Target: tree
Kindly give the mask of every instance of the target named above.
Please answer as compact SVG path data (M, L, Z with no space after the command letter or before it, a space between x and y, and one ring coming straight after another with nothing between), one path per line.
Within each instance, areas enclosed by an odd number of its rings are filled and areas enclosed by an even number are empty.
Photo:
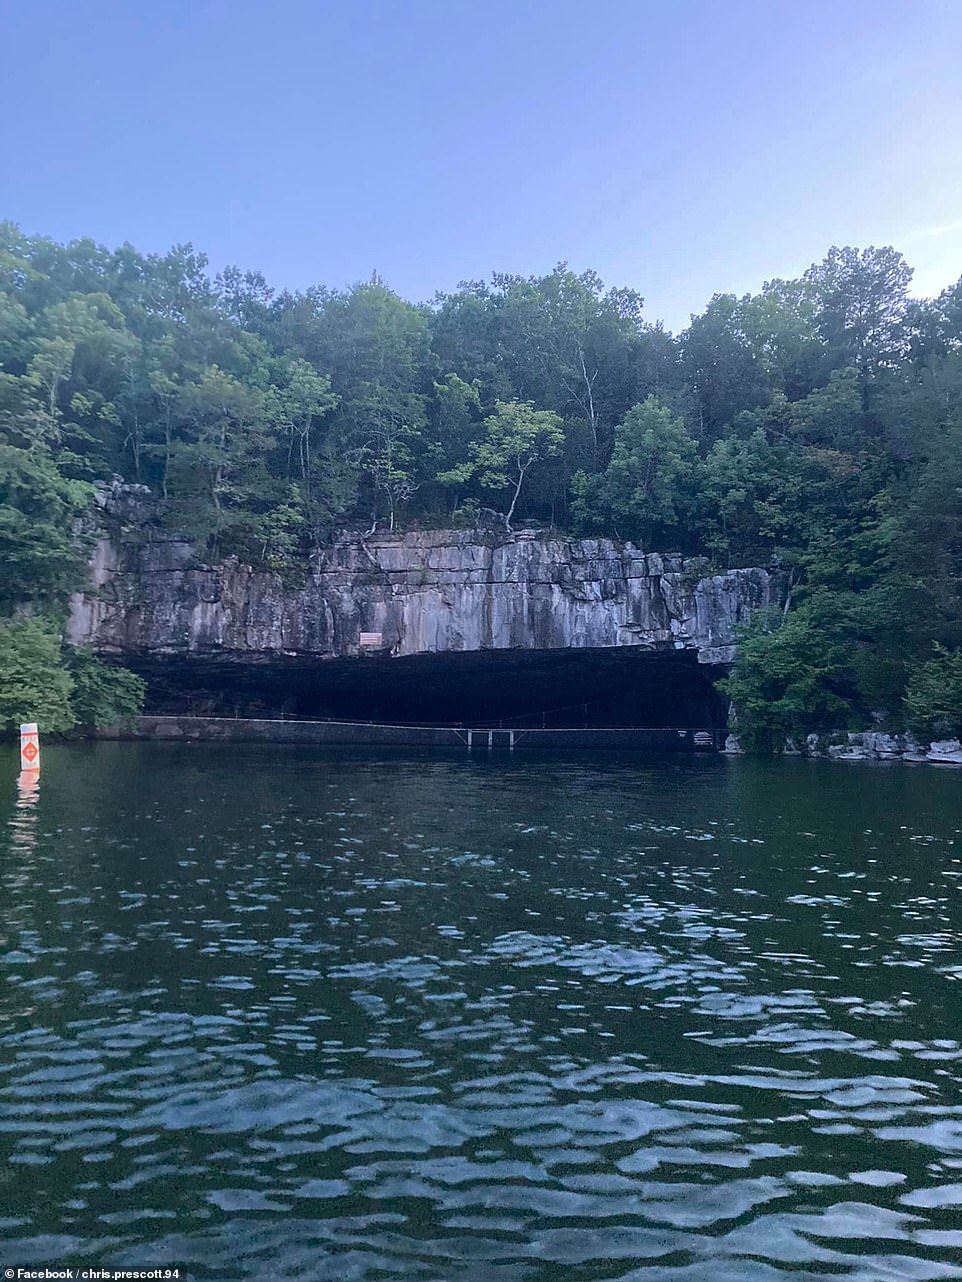
M803 398L785 404L786 427L794 439L810 445L844 451L860 451L873 445L873 439L867 434L858 380L857 370L847 367L832 371L827 384L814 390Z
M791 464L798 461L772 446L763 429L759 427L746 437L727 436L715 442L697 469L697 505L698 525L707 548L729 564L772 556L778 537L790 527L798 506L797 501L786 503L788 486L799 487L796 470Z
M935 639L953 646L962 646L962 403L938 425L923 448L925 456L917 460L909 492L903 495L897 523L899 536L895 549L896 562L905 577L914 582L920 597L915 625L926 648Z
M827 346L832 368L852 367L858 370L864 411L868 411L871 392L881 368L896 364L906 350L904 323L912 272L901 254L890 247L858 249L833 247L823 262L810 268L804 279L813 287L819 333Z
M77 648L68 650L65 665L73 684L70 699L71 710L77 723L84 727L102 727L115 726L139 714L142 708L147 687L143 678L125 668L104 663L89 650Z
M267 421L264 394L214 365L204 369L198 381L187 383L181 388L176 411L184 433L172 451L171 476L176 515L190 534L218 543L225 551L225 536L233 524L250 529L250 519L239 520L241 513L248 517L268 508L277 495L277 486L266 466L266 456L276 439Z
M681 337L682 365L695 397L698 436L712 440L741 412L764 404L771 393L764 361L757 345L757 329L754 345L746 331L745 311L748 299L739 300L732 294L714 295L703 314L693 318L690 327Z
M429 483L458 469L470 459L470 443L476 438L481 426L482 415L479 382L468 383L456 374L449 374L444 380L434 382L430 416L434 436L433 447L427 456L426 463L433 466L433 477L428 474L425 478ZM457 493L455 489L454 498L456 507Z
M438 479L444 484L461 483L476 475L483 488L499 491L510 489L510 501L504 517L506 529L511 530L511 522L525 479L532 468L543 460L558 454L563 446L564 438L560 417L551 411L538 410L529 402L507 402L497 401L494 413L484 420L484 438L470 443L470 460L440 475Z
M514 383L499 346L497 330L497 297L491 287L484 281L461 282L455 294L437 296L429 322L432 353L439 370L453 372L467 384L477 386L481 401L489 406L497 399L510 400L515 391Z
M637 537L647 542L656 532L668 530L676 524L687 496L696 449L683 420L650 396L644 403L633 407L616 429L613 455L605 472L592 478L581 472L572 480L574 496L573 513L584 528L603 529L611 524L625 537Z
M65 439L79 445L83 456L99 460L115 454L114 434L118 420L114 401L119 389L124 356L132 351L134 342L124 331L123 320L118 308L105 293L74 294L46 309L37 319L32 355L25 371L26 381L34 390L42 409L42 440L55 446Z
M556 408L561 412L581 418L588 427L594 447L596 464L601 463L611 449L608 434L618 415L627 409L627 400L619 405L619 395L626 397L631 346L641 331L642 298L630 289L606 291L600 277L590 270L577 275L562 261L549 275L526 282L526 293L532 294L539 325L532 326L530 335L534 340L531 356L542 365L545 377L558 385ZM506 306L513 300L510 292L506 298Z
M394 531L399 505L410 499L417 489L413 468L411 444L417 437L417 431L413 425L405 421L403 414L371 398L366 419L369 430L368 438L356 453L359 469L369 482L371 509L371 534L377 527L382 496L387 505L388 529Z
M329 377L320 374L306 361L297 357L289 357L282 362L278 371L278 385L272 386L268 391L267 414L288 442L287 453L287 477L293 476L295 451L298 473L306 499L310 499L312 475L312 438L315 422L337 406L338 398L332 393Z
M0 586L0 610L26 600L54 604L83 581L85 544L75 531L75 524L92 499L93 489L85 483L69 480L62 476L51 453L41 446L31 451L0 443L0 562L4 566Z
M828 369L827 354L818 330L816 290L811 281L805 279L788 281L776 279L765 283L760 294L744 298L739 305L739 321L744 338L753 354L764 370L766 380L772 389L783 394L791 401L804 397L824 382Z
M74 682L61 665L60 628L57 620L41 617L0 620L0 730L14 730L23 722L36 721L42 733L68 730L77 722L71 703Z
M801 739L810 732L832 732L844 726L857 700L856 681L851 665L851 652L808 611L785 613L778 609L755 611L748 626L740 631L736 661L730 676L717 684L736 706L738 736L747 749L764 752L781 752L787 738Z
M334 450L355 470L356 492L374 528L384 507L393 529L399 506L416 491L416 447L423 446L427 415L427 371L430 367L426 310L405 303L376 277L344 294L318 292L304 347L305 356L317 367L331 371L331 385L339 401L330 421L328 458Z
M591 467L603 466L611 452L611 430L635 400L648 374L647 364L659 364L659 339L643 344L642 299L633 289L607 289L593 270L576 274L562 261L548 275L527 277L496 273L490 282L463 282L456 294L440 297L431 324L433 349L442 367L478 387L482 403L489 408L495 400L523 400L558 413L576 434L583 426L591 442Z
M905 696L906 725L921 739L928 741L944 737L962 737L962 649L953 652L936 643L934 657L916 666L909 678Z

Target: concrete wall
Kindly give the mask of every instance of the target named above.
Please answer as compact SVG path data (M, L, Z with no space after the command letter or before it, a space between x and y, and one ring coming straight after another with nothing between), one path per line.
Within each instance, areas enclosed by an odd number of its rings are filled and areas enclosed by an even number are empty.
M142 716L126 728L100 732L98 737L177 741L266 742L305 745L443 747L474 751L534 749L617 749L652 752L716 751L721 745L718 732L690 729L662 729L628 728L621 729L473 730L459 727L427 726L397 726L367 723L185 717Z

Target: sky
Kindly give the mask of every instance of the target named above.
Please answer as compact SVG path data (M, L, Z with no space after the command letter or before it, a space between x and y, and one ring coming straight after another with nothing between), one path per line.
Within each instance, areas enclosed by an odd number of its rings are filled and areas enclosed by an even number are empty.
M350 0L0 0L0 112L5 125L0 172L0 217L61 241L85 236L154 253L188 241L208 255L214 271L230 264L261 271L276 288L346 287L377 272L400 295L418 302L495 271L541 275L562 260L643 294L647 318L678 332L716 293L757 291L767 279L796 277L834 245L895 245L916 269L914 292L931 296L962 276L962 2L951 0Z

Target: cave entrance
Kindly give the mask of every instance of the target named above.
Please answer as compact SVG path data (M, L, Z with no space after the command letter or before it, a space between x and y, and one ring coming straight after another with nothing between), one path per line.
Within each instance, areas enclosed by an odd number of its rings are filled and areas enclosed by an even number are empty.
M378 653L350 659L317 660L300 657L175 656L127 656L124 661L149 681L148 711L161 714L320 719L407 724L518 728L676 727L722 729L727 721L727 703L713 684L725 669L700 663L692 651L651 652L634 647L545 651L487 651L392 658Z

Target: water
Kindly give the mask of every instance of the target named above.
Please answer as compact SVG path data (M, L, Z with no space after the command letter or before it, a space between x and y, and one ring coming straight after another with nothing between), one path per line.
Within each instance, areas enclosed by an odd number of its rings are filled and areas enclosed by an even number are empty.
M962 1277L962 773L923 767L733 761L366 754L260 747L103 744L46 749L39 797L15 800L13 753L2 754L0 995L0 1262L7 1267L179 1268L182 1279L416 1279L423 1282L643 1279L652 1282L776 1282L780 1278L929 1279Z

